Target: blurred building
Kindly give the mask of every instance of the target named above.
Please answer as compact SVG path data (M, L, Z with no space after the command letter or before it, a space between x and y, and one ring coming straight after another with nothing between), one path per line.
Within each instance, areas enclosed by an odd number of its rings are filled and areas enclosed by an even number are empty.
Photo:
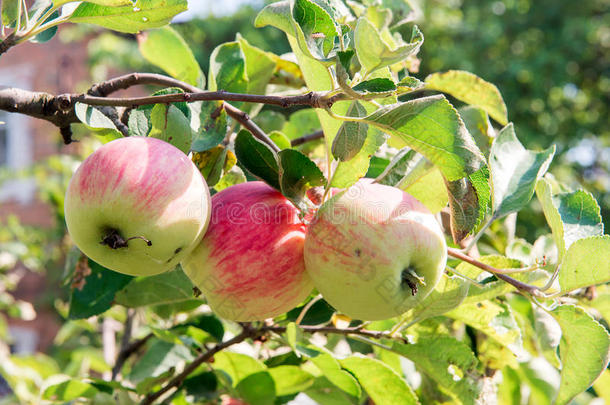
M0 111L0 142L0 169L8 169L11 179L0 184L0 227L9 215L15 215L22 224L48 228L54 226L54 217L51 209L37 197L35 179L17 176L18 172L35 162L40 164L50 155L71 150L73 146L63 146L58 128L47 122L19 114ZM54 94L72 92L77 83L88 78L86 43L71 43L69 47L63 44L56 35L52 40L44 44L24 43L11 49L0 58L0 86L47 92ZM9 332L12 338L11 347L14 352L31 352L37 350L43 351L51 344L59 325L56 312L50 308L46 309L37 305L35 318L27 320L8 318ZM13 292L16 299L34 303L48 288L46 280L43 275L30 271L20 264L13 271L19 273L20 279L17 289Z

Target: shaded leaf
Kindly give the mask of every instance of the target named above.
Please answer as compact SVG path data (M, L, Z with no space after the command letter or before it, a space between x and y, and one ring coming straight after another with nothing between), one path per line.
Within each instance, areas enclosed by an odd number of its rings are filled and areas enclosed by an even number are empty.
M242 129L238 134L235 141L235 153L239 162L251 173L276 189L280 190L279 177L279 171L278 156L270 147L254 138L252 134Z
M332 143L332 152L334 157L341 161L347 161L354 157L362 148L367 137L368 129L368 124L361 122L345 121L340 128ZM366 114L366 110L358 101L354 101L350 106L347 112L346 116L351 117L362 117Z
M385 78L376 78L374 79L367 80L359 83L355 86L352 89L358 93L365 95L365 94L378 93L383 93L395 91L397 88L395 83L391 79Z
M110 135L113 139L123 137L110 118L103 114L98 108L77 102L74 107L74 110L77 118L91 130L102 136Z
M227 132L227 114L223 107L223 101L205 101L201 103L200 120L200 130L195 134L191 149L196 152L203 152L216 146L224 140Z
M475 106L464 106L464 107L457 109L466 127L475 140L478 146L484 154L488 154L490 149L491 143L495 134L494 130L491 124L487 114L483 109Z
M1 21L2 25L6 26L10 26L14 22L16 21L19 16L19 4L22 0L4 0L0 3Z
M81 319L100 314L110 308L115 297L115 293L125 287L134 277L122 274L105 268L89 259L87 263L91 273L84 278L84 285L80 288L73 288L71 292L70 304L68 319Z
M139 109L133 109L129 115L128 124L129 132L130 136L147 136L151 128L150 121L150 111L147 111Z
M208 186L212 187L216 185L222 176L223 170L227 164L228 154L233 154L229 150L222 145L219 145L202 152L194 152L192 156L192 160L198 168L205 179Z
M193 299L193 286L191 282L181 269L178 268L174 270L153 276L146 276L138 277L132 280L121 290L116 293L115 298L115 303L129 307L139 307L144 306L170 303L189 300Z
M399 187L400 183L407 174L412 171L415 166L423 157L417 155L415 151L407 147L400 150L392 159L381 174L376 178L376 182L386 185Z
M241 381L248 376L266 370L264 364L253 358L244 354L232 352L223 351L214 355L214 362L212 363L212 367L217 370L222 370L230 377L232 386L234 387Z
M149 379L153 379L159 377L171 369L173 369L182 362L193 360L193 356L190 351L185 345L172 343L162 340L154 340L144 355L134 365L129 376L130 380L136 383L139 383Z
M454 242L457 244L463 240L475 227L479 218L479 202L476 190L468 178L466 177L459 180L451 181L446 181L446 186L449 198L451 232Z
M302 200L307 190L312 187L322 186L326 186L326 179L315 163L302 153L294 149L286 149L279 152L279 179L282 193L288 198L298 203Z
M284 365L268 369L268 372L271 376L274 382L276 395L281 396L296 394L305 390L313 384L314 378L311 374L301 369L300 367L291 365Z
M249 375L243 379L236 385L236 389L240 397L250 405L274 405L276 394L274 381L269 372L265 371L261 371Z

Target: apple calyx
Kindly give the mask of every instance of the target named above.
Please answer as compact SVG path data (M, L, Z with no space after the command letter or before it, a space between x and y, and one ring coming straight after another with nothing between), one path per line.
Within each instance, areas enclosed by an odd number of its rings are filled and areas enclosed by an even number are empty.
M100 244L105 245L113 249L123 248L128 247L128 241L136 239L140 239L146 242L147 246L152 246L152 242L142 236L135 236L124 239L117 229L109 229L108 233L101 240Z
M418 291L418 284L425 286L426 284L424 278L418 275L415 271L412 266L408 266L402 271L401 278L403 283L408 285L411 290L413 296L415 296Z

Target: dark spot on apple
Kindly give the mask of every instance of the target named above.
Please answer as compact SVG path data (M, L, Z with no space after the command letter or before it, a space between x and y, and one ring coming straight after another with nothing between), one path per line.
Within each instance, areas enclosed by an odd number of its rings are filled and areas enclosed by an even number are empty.
M355 251L355 255L358 257L362 256L361 255L361 250L360 248L356 248Z
M182 251L182 247L177 248L174 252L174 254L177 254L181 252Z

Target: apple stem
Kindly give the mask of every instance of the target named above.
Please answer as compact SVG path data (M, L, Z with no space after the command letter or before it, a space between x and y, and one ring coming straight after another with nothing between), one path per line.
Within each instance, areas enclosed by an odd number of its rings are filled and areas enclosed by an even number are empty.
M415 272L412 267L408 267L403 270L402 275L402 281L408 285L412 292L413 297L418 291L418 284L426 285L424 279Z
M140 239L146 242L147 246L152 246L152 242L142 236L135 236L124 239L119 232L115 229L110 229L108 233L102 238L100 244L109 246L110 248L115 249L127 247L129 240Z

